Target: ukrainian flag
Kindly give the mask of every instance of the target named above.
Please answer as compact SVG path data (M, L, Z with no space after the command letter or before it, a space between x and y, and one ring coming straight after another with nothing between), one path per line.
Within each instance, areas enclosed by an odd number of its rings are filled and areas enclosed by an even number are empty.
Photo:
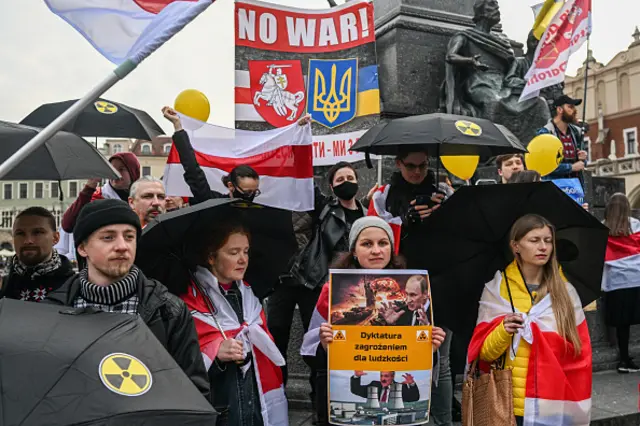
M359 117L380 114L380 93L378 81L378 69L377 65L374 65L358 69L358 84L357 107L356 116Z
M563 0L545 0L545 2L532 7L536 16L536 19L533 27L534 35L539 41L541 39L552 20L561 9L566 1Z

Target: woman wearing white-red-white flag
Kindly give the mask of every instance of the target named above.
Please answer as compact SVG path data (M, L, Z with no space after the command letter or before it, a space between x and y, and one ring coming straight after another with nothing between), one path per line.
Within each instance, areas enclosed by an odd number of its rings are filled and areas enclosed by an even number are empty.
M228 220L211 224L189 250L191 262L197 265L192 280L188 285L186 292L180 295L193 316L202 355L212 388L212 404L220 414L216 426L288 426L288 404L285 394L281 367L286 363L267 328L266 317L261 304L249 283L244 281L249 262L249 231L239 222Z
M163 178L168 196L192 196L195 203L214 198L226 197L223 193L228 192L230 198L239 198L277 208L294 211L308 211L313 209L314 202L311 129L307 118L303 118L299 122L288 127L269 131L257 132L229 129L205 124L177 113L168 106L162 109L166 118L172 122L176 131L173 137L174 144L168 157Z
M349 235L349 252L343 253L338 256L332 265L332 269L404 269L406 265L403 257L394 253L393 249L395 238L394 233L389 224L379 217L368 216L359 219L352 225ZM318 370L316 384L316 408L318 419L318 426L329 425L328 416L327 362L327 346L333 342L333 334L329 319L329 283L325 283L323 287L300 351L301 355L315 357ZM445 331L439 327L433 327L432 336L433 351L437 350L445 340L446 336Z
M580 299L575 289L562 274L555 254L555 229L549 221L539 215L526 215L517 220L512 227L510 235L510 247L516 259L503 271L497 271L493 280L487 283L481 298L478 319L469 348L467 360L469 364L479 359L481 369L487 372L493 363L504 361L504 368L512 371L514 415L519 426L588 426L590 421L592 382L592 353L588 327Z
M620 359L617 369L619 373L631 373L640 371L640 367L635 364L629 354L630 326L640 324L640 221L632 217L630 202L624 193L615 193L606 205L604 223L609 229L609 234L602 280L602 289L605 293L605 319L608 326L615 327Z

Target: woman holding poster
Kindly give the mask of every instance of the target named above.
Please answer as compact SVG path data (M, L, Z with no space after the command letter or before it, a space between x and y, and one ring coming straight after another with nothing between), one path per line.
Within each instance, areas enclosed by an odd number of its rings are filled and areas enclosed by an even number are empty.
M590 420L592 368L591 344L585 317L578 293L561 272L555 253L555 229L549 221L539 215L526 215L517 220L511 228L510 244L515 260L502 271L497 271L493 280L486 284L480 303L478 322L469 347L468 363L480 359L481 368L486 369L493 363L504 364L504 369L512 369L514 414L518 425L527 424L569 426L588 425Z
M349 235L349 252L338 257L332 266L337 269L401 269L405 267L404 259L400 256L394 254L394 235L388 223L378 217L368 216L357 220L351 228ZM329 314L329 285L325 284L323 288L309 327L309 331L305 335L301 351L303 356L317 356L317 366L324 366L323 370L319 368L316 393L317 403L318 425L329 425L328 412L327 365L327 346L333 342L333 332L331 326L327 322ZM432 333L432 341L434 349L438 348L445 339L445 332L440 328L434 327Z

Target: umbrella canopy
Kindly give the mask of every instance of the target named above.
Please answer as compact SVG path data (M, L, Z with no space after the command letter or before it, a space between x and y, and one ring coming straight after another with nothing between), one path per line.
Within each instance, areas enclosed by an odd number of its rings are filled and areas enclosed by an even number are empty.
M434 147L438 151L438 155L479 155L481 159L485 159L502 154L527 152L516 136L505 127L494 123L488 120L440 113L412 116L378 124L365 133L350 150L373 154L384 155L397 155L400 147L414 146L418 149Z
M462 187L414 232L408 234L405 253L410 267L428 269L432 282L435 312L439 321L453 330L465 334L474 328L477 317L478 305L484 284L490 280L496 272L507 266L513 259L508 243L510 229L516 220L526 214L538 214L549 220L556 228L556 253L565 274L577 290L584 306L599 297L608 235L608 229L561 190L552 182L537 183Z
M150 140L154 137L165 134L162 128L145 112L123 104L103 99L100 99L89 105L78 115L64 126L62 130L72 132L82 136L99 137L111 137L134 138L146 140ZM77 100L66 101L46 104L40 106L21 121L22 124L38 127L45 127L73 105Z
M216 416L214 410L138 316L79 310L44 304L3 299L0 304L0 413L2 426L52 426L83 425L135 426L214 425Z
M78 135L66 132L59 132L38 148L16 167L3 177L4 180L59 180L94 178L117 179L119 175L96 148ZM38 133L42 129L0 121L0 163L7 160Z
M297 244L294 236L291 212L240 201L234 201L227 199L214 199L196 205L158 216L144 230L137 251L136 265L142 269L146 275L162 282L172 291L177 294L184 292L190 280L188 269L193 269L194 265L189 260L189 251L199 239L203 237L202 231L210 224L221 223L232 219L241 221L249 230L251 235L251 244L249 264L245 279L251 286L257 297L262 298L269 294L278 281L279 277L287 272L288 263L297 250Z

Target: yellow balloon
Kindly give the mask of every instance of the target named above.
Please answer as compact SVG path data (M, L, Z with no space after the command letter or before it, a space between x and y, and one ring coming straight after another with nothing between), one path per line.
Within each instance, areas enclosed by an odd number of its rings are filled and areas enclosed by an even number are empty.
M525 154L525 161L527 169L537 171L542 177L554 172L563 159L563 147L562 143L557 137L550 134L544 134L536 137L531 141L527 147L528 153Z
M174 109L178 112L200 121L205 122L208 120L210 113L210 103L206 96L200 91L193 89L187 89L180 93L175 100Z
M465 181L471 179L475 172L479 163L479 156L441 156L440 158L445 168L452 174Z

